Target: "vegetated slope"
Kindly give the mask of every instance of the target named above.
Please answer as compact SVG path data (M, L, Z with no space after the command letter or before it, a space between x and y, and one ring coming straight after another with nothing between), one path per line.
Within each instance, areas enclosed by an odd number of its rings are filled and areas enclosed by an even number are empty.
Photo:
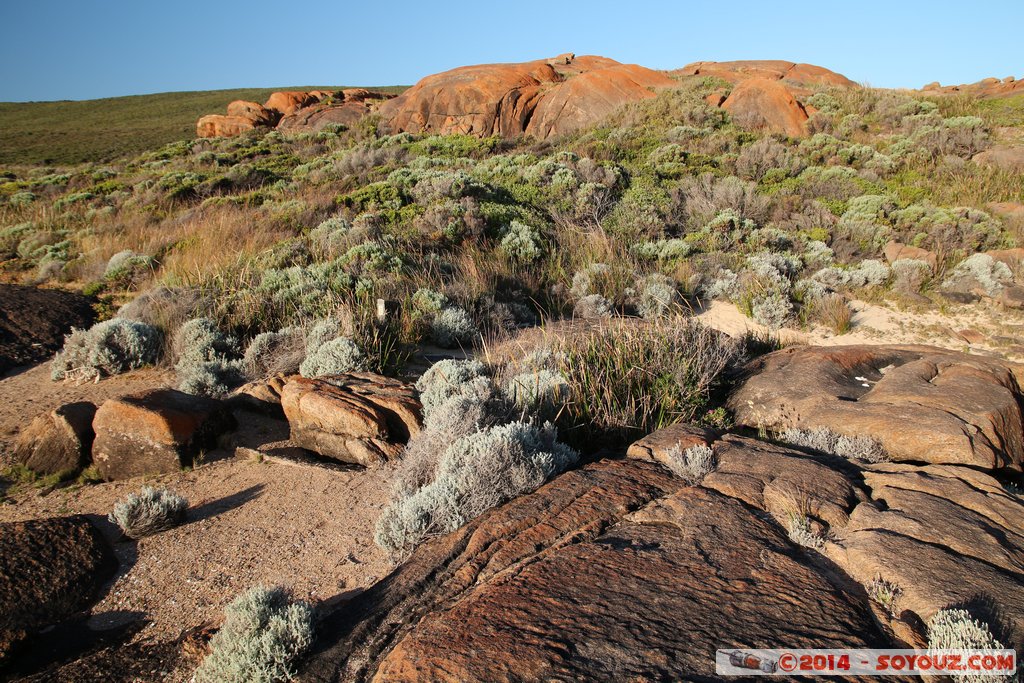
M194 137L196 119L205 112L223 109L232 100L264 101L272 92L289 89L308 90L314 86L300 86L292 88L230 89L226 90L164 93L91 100L17 103L0 103L0 163L37 163L70 164L92 161L107 161L153 149L168 143ZM405 89L403 85L376 89L396 93ZM320 87L324 89L336 89L341 86Z

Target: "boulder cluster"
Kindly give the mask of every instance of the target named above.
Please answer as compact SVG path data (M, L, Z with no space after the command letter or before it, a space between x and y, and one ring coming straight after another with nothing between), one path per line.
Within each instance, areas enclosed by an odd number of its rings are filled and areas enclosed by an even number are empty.
M546 139L590 127L623 105L656 96L658 91L678 87L680 77L712 76L735 84L731 94L712 95L713 105L725 108L742 126L765 128L790 136L805 135L804 124L813 110L799 100L810 94L810 86L856 87L851 80L819 66L778 61L699 62L669 73L596 56L578 56L568 53L553 58L520 63L465 66L426 77L397 97L384 101L370 101L379 94L346 90L324 103L327 93L277 93L264 105L234 101L228 108L228 116L204 116L196 127L199 137L232 136L259 126L276 126L283 130L317 130L328 122L348 125L372 110L381 117L382 128L392 133L458 134Z
M387 94L358 88L335 91L286 91L273 93L264 104L239 100L229 103L226 115L213 114L200 117L196 125L197 138L233 137L258 128L275 128L288 131L301 130L317 131L331 124L352 125L391 96Z

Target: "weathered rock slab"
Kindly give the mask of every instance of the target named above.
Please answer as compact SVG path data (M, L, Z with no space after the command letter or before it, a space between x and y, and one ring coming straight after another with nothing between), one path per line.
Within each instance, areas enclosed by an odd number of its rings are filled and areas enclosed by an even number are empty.
M292 440L302 447L329 458L370 467L397 458L411 436L419 431L422 420L420 403L412 385L370 373L353 373L344 375L311 379L296 377L288 380L281 391L281 404L290 426Z
M814 429L825 428L843 436L869 436L879 442L893 461L968 465L989 469L1009 468L1019 471L1024 463L1024 427L1022 423L1021 366L1004 361L963 354L925 346L790 347L755 360L748 369L750 376L728 399L738 425L780 431L789 428Z
M537 491L483 515L462 529L424 544L390 576L337 610L322 626L323 641L301 681L401 680L683 680L714 676L714 649L721 647L756 647L784 641L801 647L884 646L891 641L876 625L866 604L788 540L782 528L743 502L706 487L687 487L657 463L631 459L602 461L562 475Z
M93 424L96 436L93 446L93 460L101 477L108 480L122 479L145 475L171 473L193 463L194 458L204 451L214 448L218 437L234 428L235 420L223 403L212 399L187 394L171 389L156 389L107 400L97 411Z

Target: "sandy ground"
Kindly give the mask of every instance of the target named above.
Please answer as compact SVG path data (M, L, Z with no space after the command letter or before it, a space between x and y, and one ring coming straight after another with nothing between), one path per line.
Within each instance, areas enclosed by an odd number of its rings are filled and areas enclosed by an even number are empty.
M391 570L391 563L373 541L374 524L390 494L389 470L332 470L319 467L230 458L174 475L58 489L45 494L33 489L0 506L0 522L78 513L89 515L112 541L121 566L105 597L93 608L92 627L107 628L139 617L153 621L140 635L173 638L186 629L219 619L222 607L237 594L256 584L288 586L299 597L315 604L367 586ZM186 497L191 504L185 525L136 542L119 540L119 530L105 519L115 502L145 483L165 486Z
M99 630L140 619L150 622L134 639L168 640L195 626L219 622L223 606L241 592L257 584L287 586L298 597L316 605L366 588L391 570L393 564L372 540L376 521L390 497L393 469L344 469L297 463L281 458L232 457L222 451L221 458L177 474L101 484L74 485L48 490L26 485L10 490L0 508L0 522L81 513L89 516L111 541L121 566L93 611L88 625ZM147 370L78 386L51 382L45 365L0 379L0 433L8 440L35 414L72 400L102 401L110 396L167 384L171 377L166 372ZM119 530L105 519L115 502L146 484L165 486L188 498L190 507L185 525L136 542L121 539ZM250 440L256 430L251 417L242 426ZM170 680L187 679L187 672L176 672Z

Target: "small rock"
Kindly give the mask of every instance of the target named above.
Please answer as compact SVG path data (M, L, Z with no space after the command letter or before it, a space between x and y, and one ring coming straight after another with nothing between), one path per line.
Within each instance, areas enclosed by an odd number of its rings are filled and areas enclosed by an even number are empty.
M37 417L20 433L14 447L14 459L40 475L74 475L89 463L92 444L95 436L92 425L97 406L87 401L67 404Z
M296 377L286 383L281 394L283 408L291 429L291 439L302 447L329 458L365 466L373 466L396 458L411 435L418 433L421 423L421 407L414 388L409 384L370 373L353 373L315 379Z

